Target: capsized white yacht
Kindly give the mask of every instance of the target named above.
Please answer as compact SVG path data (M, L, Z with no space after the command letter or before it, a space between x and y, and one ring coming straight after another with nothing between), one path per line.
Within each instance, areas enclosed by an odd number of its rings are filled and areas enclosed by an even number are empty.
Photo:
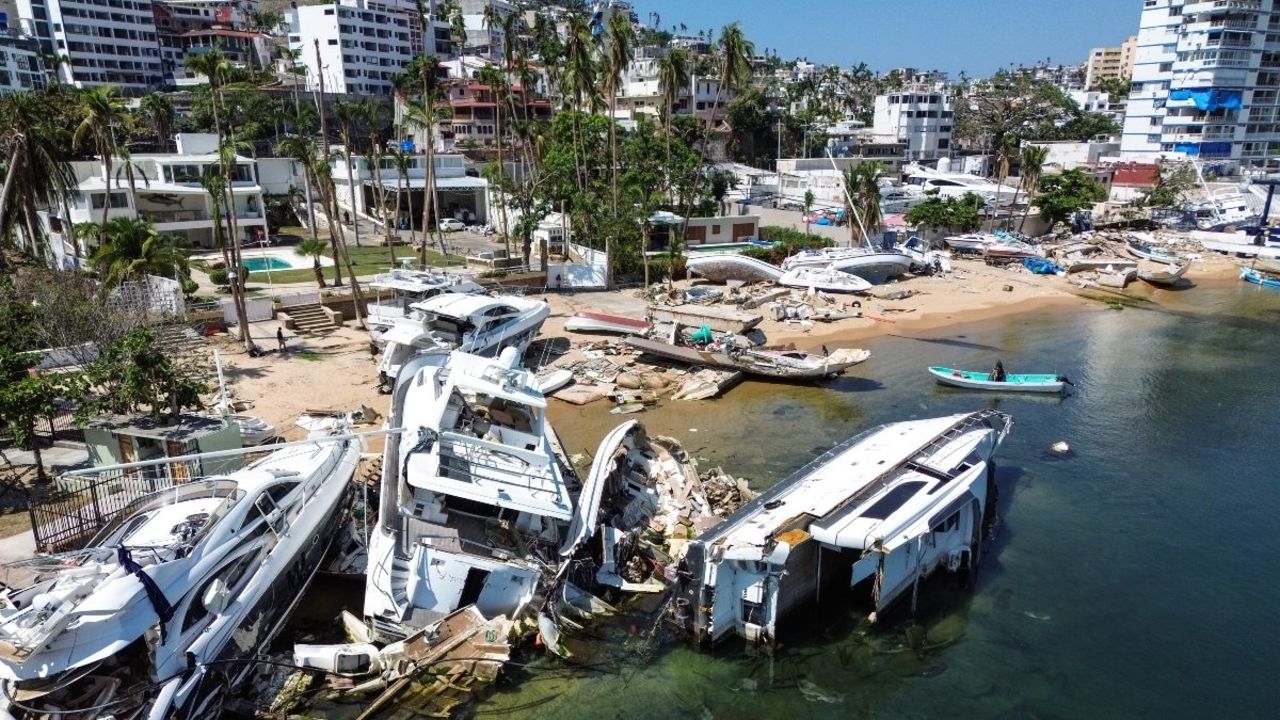
M690 543L679 572L685 578L673 604L674 617L701 642L714 642L736 634L752 642L773 643L785 615L818 596L820 588L836 579L852 588L868 587L873 611L880 612L936 569L972 571L978 564L985 514L993 480L992 456L1011 428L1009 415L987 411L887 424L861 433L814 460Z
M784 271L791 271L806 268L828 268L862 278L872 285L906 273L911 268L911 259L900 252L880 250L867 246L857 247L832 247L803 250L785 259L782 266Z
M201 719L217 717L224 699L252 672L255 658L277 634L303 594L336 532L360 451L358 437L340 436L289 444L238 471L174 486L141 498L121 511L84 549L10 564L0 568L5 586L0 595L0 718L91 718Z
M401 319L383 335L386 342L379 363L379 377L381 386L389 390L402 365L416 354L432 349L453 350L494 358L505 348L513 348L522 356L550 313L550 306L545 301L515 296L491 296L468 294L445 293L413 305L416 316Z
M376 635L391 641L472 603L489 619L501 614L513 618L529 610L544 572L553 571L575 510L569 483L574 479L546 420L546 401L532 372L519 368L520 354L509 346L496 359L460 352L423 354L408 361L396 381L388 423L404 429L399 439L386 442L378 519L371 533L364 611Z

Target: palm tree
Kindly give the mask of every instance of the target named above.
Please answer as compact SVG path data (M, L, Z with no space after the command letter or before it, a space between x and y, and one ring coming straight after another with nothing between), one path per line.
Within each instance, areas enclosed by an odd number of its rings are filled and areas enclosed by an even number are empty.
M1049 153L1049 147L1029 144L1022 149L1020 161L1021 169L1021 186L1027 193L1027 204L1019 224L1018 231L1022 232L1033 198L1038 190L1043 173L1043 169Z
M408 201L407 213L410 219L413 217L412 194L409 190L408 172L411 165L411 156L401 148L397 148L393 156L393 160L397 173L397 193L395 214L397 226L400 218L402 197ZM417 241L415 227L411 219L409 225L410 241L411 246L416 245Z
M296 254L313 258L313 269L316 281L321 289L326 287L320 259L324 252L329 246L325 241L314 235L302 240L295 248Z
M620 13L615 13L610 16L604 34L604 41L607 45L605 81L610 102L609 135L611 165L612 214L616 217L618 212L618 186L616 130L617 126L616 109L618 93L624 76L634 57L634 30L628 17ZM613 284L611 271L613 263L609 262L610 270L606 275L606 287L612 290ZM606 235L606 257L612 253L612 236Z
M106 285L111 287L146 274L178 279L186 277L187 256L177 247L172 235L157 233L153 224L147 220L118 216L110 219L99 231L103 241L89 259Z
M142 98L139 102L139 109L148 121L157 139L157 143L162 150L166 148L171 138L171 130L175 116L174 106L168 94L160 92L152 92Z
M708 130L713 127L720 101L723 90L736 91L751 79L751 61L754 54L754 45L746 39L739 24L735 22L723 27L718 43L719 58L719 80L708 120Z
M352 224L356 247L361 247L359 223L359 213L356 206L356 188L353 176L353 154L352 141L356 134L356 127L363 122L365 113L360 103L340 100L335 103L335 110L339 125L339 136L343 144L343 155L349 188L351 212L353 220Z
M565 46L565 62L559 78L561 95L567 102L571 97L574 113L571 117L577 186L581 192L585 184L581 159L581 145L579 127L579 115L593 98L598 89L597 70L593 56L593 40L587 20L579 14L572 14L568 20L568 36Z
M468 35L466 27L465 18L459 6L454 11L447 15L450 29L450 39L457 47L457 54L462 57L468 39Z
M80 149L86 141L92 142L95 152L100 155L103 167L106 190L102 211L101 225L105 228L111 205L111 171L113 159L118 152L114 128L124 122L127 111L114 86L101 86L82 91L80 107L81 119L73 135L73 148Z
M994 200L994 207L998 207L1003 184L1009 175L1011 160L1018 151L1018 139L1012 135L1006 133L997 148L996 159L997 192Z
M445 94L439 82L439 60L433 55L422 55L409 62L404 69L405 84L413 80L421 86L420 104L406 102L405 121L418 126L424 131L424 139L421 145L425 148L426 160L423 212L423 242L419 250L420 267L426 267L426 240L432 211L440 206L434 166L435 148L435 137L442 114L449 111L447 105L441 106ZM437 240L441 253L445 251L443 237L437 226ZM426 14L420 2L419 13L425 24Z
M37 258L43 256L38 247L40 234L33 234L29 220L36 207L67 208L70 199L78 194L76 179L68 158L68 144L63 130L53 121L46 92L13 92L0 99L0 151L5 162L3 185L0 189L0 235L16 236L20 211L27 220L28 251ZM4 255L0 252L0 270L5 267ZM76 243L73 249L78 256L80 246ZM70 235L69 224L63 235Z
M811 189L806 189L803 199L802 210L805 226L806 235L810 233L810 217L815 200L815 196Z
M863 242L870 245L870 235L879 231L881 226L881 213L879 179L884 174L884 165L879 161L865 161L846 169L843 174L846 219L850 223L851 245L856 244L858 231L861 231Z

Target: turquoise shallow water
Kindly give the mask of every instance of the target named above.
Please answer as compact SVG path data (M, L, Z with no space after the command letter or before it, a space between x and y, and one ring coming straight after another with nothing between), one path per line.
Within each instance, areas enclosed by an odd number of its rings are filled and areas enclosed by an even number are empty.
M700 654L658 630L650 639L645 615L599 631L598 656L584 655L578 668L542 658L514 671L474 713L477 717L636 718L956 717L1105 718L1275 717L1276 629L1280 624L1280 486L1277 482L1280 406L1280 294L1232 286L1184 293L1188 313L1132 309L1025 318L957 328L918 338L889 337L867 343L874 356L857 374L819 387L746 383L715 402L667 405L639 416L652 432L676 435L699 457L764 487L805 462L815 452L875 423L996 406L1014 414L1016 428L998 455L1001 520L972 593L936 584L916 620L928 634L923 653L903 649L910 615L901 608L872 630L858 622L863 611L831 600L784 630L784 645L773 659L747 657L739 644ZM936 386L923 370L930 363L985 370L999 357L1011 372L1063 372L1081 387L1067 399L972 394ZM574 452L593 445L618 418L558 405L566 443ZM1068 441L1075 453L1067 460L1047 460L1043 451L1056 440Z

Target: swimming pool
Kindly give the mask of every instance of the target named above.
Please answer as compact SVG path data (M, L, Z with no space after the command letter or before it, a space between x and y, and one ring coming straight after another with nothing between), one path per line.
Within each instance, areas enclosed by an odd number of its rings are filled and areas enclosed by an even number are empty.
M252 272L259 272L275 270L286 270L293 269L293 265L284 259L274 256L267 255L258 257L242 258L242 265Z

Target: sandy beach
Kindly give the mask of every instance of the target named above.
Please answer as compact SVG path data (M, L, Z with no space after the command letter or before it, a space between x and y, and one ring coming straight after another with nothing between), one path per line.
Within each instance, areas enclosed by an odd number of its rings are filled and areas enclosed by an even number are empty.
M831 309L861 310L865 316L828 323L765 320L760 326L772 343L794 343L802 349L848 347L878 335L930 333L955 324L970 323L1029 313L1100 312L1109 307L1103 301L1118 294L1110 291L1082 290L1077 277L1036 276L1024 271L988 267L980 260L956 259L953 273L945 276L913 277L875 287L870 296L834 298ZM291 339L288 351L251 359L230 336L213 339L222 350L229 395L234 399L254 403L248 413L265 419L286 439L302 438L306 432L293 424L300 414L312 410L354 411L365 405L385 415L389 397L378 392L376 380L376 357L370 354L368 335L350 322L328 334ZM616 291L544 296L553 310L539 337L567 337L574 343L597 341L605 336L566 333L563 323L578 311L594 311L642 318L646 309L639 288ZM1226 257L1211 255L1195 263L1187 277L1194 285L1236 282L1237 265ZM1136 281L1122 297L1182 308L1193 306L1195 290L1160 290ZM903 291L910 296L899 299L882 299ZM566 406L558 401L552 407Z

